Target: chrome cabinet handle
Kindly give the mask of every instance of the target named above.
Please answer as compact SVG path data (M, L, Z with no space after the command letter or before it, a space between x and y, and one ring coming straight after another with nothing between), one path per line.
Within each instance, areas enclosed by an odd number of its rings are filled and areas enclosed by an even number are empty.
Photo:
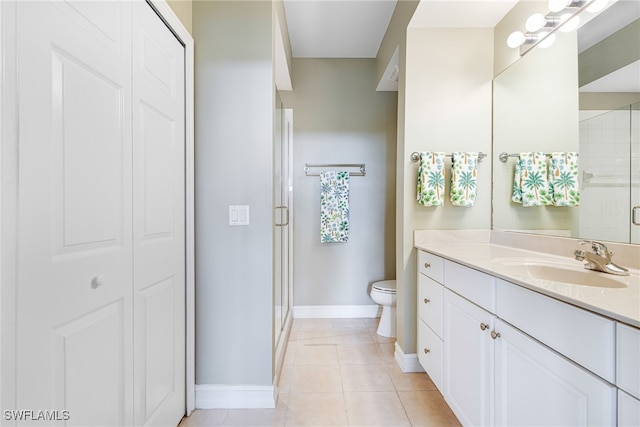
M430 299L426 298L424 298L424 303L426 304L430 302Z
M636 206L635 205L632 209L632 221L633 225L640 226L640 219L638 215L637 216L639 209L640 211L640 205Z
M426 354L430 353L430 349L426 348L423 349L423 350L425 354Z
M491 338L495 340L496 339L499 337L500 337L500 333L496 333L495 331L491 331Z
M488 329L490 325L483 323L480 324L480 329L483 331Z

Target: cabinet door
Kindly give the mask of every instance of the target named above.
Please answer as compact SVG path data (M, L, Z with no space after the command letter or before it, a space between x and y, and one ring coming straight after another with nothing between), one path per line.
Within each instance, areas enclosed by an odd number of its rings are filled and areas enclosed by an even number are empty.
M640 401L620 390L618 390L618 426L623 427L627 427L640 426Z
M490 333L493 329L494 316L481 308L450 291L445 289L444 330L444 398L463 425L493 425L493 342Z
M500 335L495 338L495 393L496 405L495 409L496 425L576 426L601 425L616 425L616 389L612 386L504 322L496 319L495 331Z

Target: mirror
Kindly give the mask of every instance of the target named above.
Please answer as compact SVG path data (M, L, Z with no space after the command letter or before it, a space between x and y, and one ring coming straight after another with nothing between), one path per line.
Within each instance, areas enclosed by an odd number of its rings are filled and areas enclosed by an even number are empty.
M640 2L633 0L620 0L593 17L584 12L580 16L584 24L577 30L567 32L555 31L556 41L548 48L534 47L494 78L493 187L492 229L560 235L628 243L640 243L640 220L640 201L640 22ZM548 153L574 151L580 153L577 181L580 191L580 207L551 206L526 207L511 200L518 153L536 151ZM497 157L503 152L515 155L502 162Z

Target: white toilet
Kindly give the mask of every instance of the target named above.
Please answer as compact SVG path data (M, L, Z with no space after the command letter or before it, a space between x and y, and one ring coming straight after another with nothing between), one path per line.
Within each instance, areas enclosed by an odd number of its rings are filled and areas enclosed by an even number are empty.
M396 280L384 280L384 281L373 282L370 295L374 302L382 306L382 312L377 330L377 334L386 337L390 337L392 338L396 336Z

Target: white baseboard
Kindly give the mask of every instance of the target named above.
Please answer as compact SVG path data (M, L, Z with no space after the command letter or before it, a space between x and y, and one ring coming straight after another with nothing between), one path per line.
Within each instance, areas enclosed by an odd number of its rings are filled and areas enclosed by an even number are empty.
M274 386L263 386L241 385L236 386L228 385L219 385L197 384L195 387L195 407L198 409L246 409L269 408L275 408L276 402L276 394Z
M424 372L424 369L420 363L418 359L417 354L405 354L402 350L398 343L396 341L395 346L394 359L400 368L404 373L417 372Z
M293 306L293 312L294 318L374 318L380 316L381 307L377 305L337 305L333 306Z

